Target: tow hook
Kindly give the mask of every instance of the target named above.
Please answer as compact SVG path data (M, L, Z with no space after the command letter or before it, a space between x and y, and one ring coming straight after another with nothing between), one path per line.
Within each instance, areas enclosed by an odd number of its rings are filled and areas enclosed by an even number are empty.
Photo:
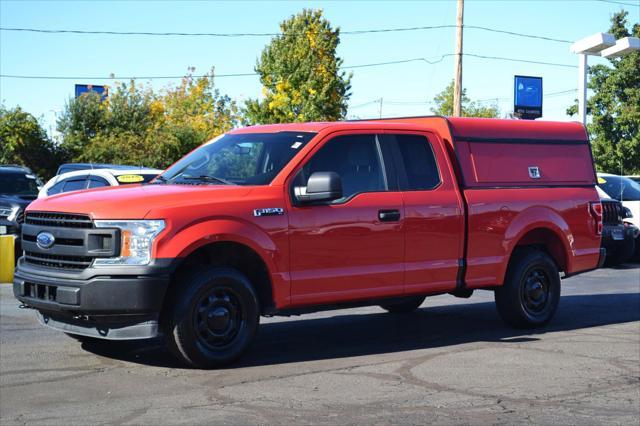
M85 315L73 315L72 319L77 320L89 321L89 316Z

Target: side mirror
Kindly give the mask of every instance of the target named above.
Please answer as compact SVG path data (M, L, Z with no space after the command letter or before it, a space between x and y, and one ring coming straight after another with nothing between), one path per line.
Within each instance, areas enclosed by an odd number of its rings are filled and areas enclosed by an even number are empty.
M309 178L306 187L294 187L294 193L297 201L303 203L308 203L322 201L331 201L342 197L342 185L340 176L334 172L314 172Z

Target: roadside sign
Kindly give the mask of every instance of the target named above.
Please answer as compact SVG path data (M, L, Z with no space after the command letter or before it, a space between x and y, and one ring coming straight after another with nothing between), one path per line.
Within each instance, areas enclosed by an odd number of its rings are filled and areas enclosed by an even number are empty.
M100 85L82 84L75 84L75 96L76 98L80 96L84 93L90 92L94 92L101 95L101 100L105 100L108 95L108 87Z
M519 117L525 119L535 119L542 116L542 103L543 99L542 84L542 77L524 76L515 75L514 78L514 114Z

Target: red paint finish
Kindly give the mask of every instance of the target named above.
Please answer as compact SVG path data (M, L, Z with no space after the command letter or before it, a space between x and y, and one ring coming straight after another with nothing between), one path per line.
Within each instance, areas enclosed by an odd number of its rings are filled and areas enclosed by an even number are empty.
M293 207L289 213L291 260L291 277L292 301L296 304L325 303L401 294L403 290L403 252L404 238L400 222L379 222L378 210L402 208L402 195L397 192L359 194L345 204L324 206Z
M281 308L411 294L428 294L452 291L458 284L473 288L501 285L512 250L519 244L544 245L562 269L571 274L597 267L601 237L597 233L597 219L590 214L589 203L598 202L588 144L556 144L552 141L585 141L587 137L581 124L531 121L423 117L362 122L313 123L261 126L238 129L232 133L295 131L318 132L267 186L182 185L153 185L106 188L59 195L34 201L27 210L87 214L96 219L165 219L167 226L154 244L154 258L185 258L202 246L218 242L233 242L247 246L258 254L269 270L275 306ZM426 135L433 147L442 183L432 190L360 193L341 205L297 206L291 201L290 188L294 175L324 143L340 132L384 134L408 133ZM380 222L378 210L397 209L402 213L398 222ZM255 217L254 208L284 208L284 215ZM527 166L539 166L542 176L533 182L526 171ZM466 260L467 266L463 277L459 264ZM543 141L543 145L522 142L528 140Z
M453 291L456 287L460 260L463 256L464 238L464 220L462 199L455 183L455 177L442 142L435 133L421 133L428 138L439 166L440 186L430 190L402 191L404 204L405 262L405 294L420 294ZM398 134L402 132L392 132Z

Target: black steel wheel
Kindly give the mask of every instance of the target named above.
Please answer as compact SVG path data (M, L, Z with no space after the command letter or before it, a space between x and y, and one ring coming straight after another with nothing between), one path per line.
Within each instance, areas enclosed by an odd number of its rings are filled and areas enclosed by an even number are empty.
M229 268L212 267L197 270L175 283L174 291L168 296L172 299L167 301L163 324L169 349L182 361L188 365L200 368L209 368L223 366L236 360L244 353L251 342L259 324L259 303L255 292L249 280L237 270Z
M197 303L196 313L193 315L194 327L198 337L198 342L203 345L212 350L216 350L228 346L236 337L239 331L244 327L246 319L243 314L242 305L238 296L232 288L228 287L214 287L202 295Z
M501 317L509 324L517 328L533 328L543 326L553 318L559 302L560 294L560 281L558 268L548 254L540 250L525 248L516 251L513 255L507 271L504 284L495 291L496 306Z

